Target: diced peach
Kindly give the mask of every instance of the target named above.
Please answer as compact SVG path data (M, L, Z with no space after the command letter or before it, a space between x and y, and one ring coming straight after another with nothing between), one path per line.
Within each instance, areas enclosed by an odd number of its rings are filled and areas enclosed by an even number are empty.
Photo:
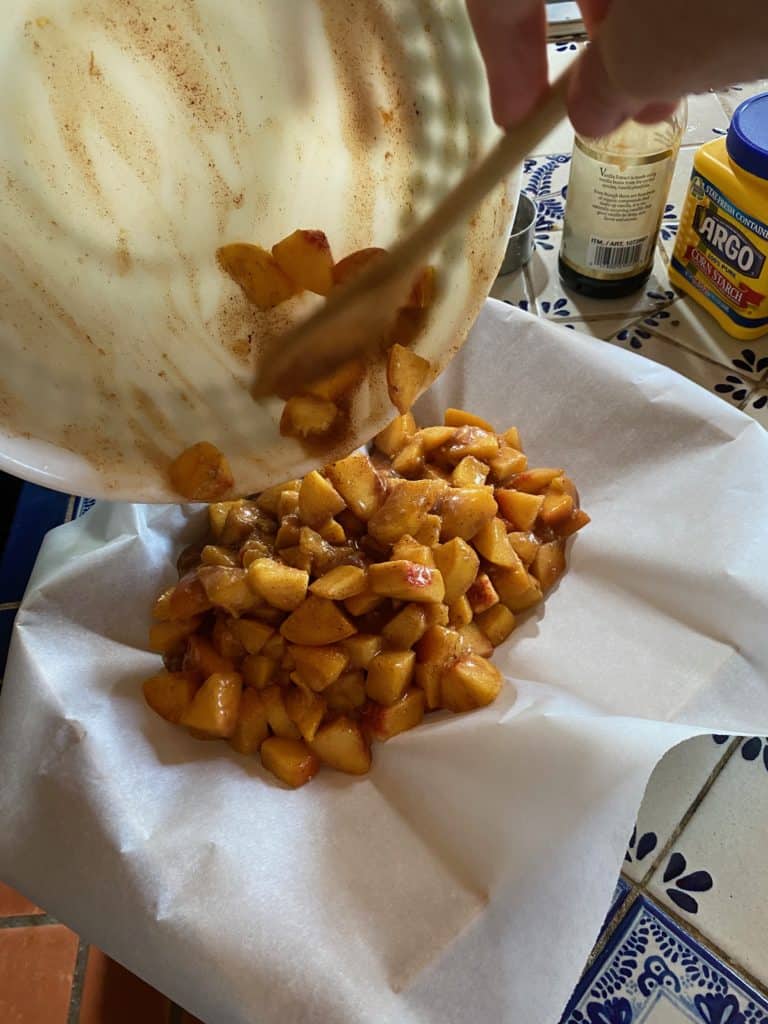
M263 701L269 725L275 735L285 738L300 738L299 729L289 716L285 704L285 695L286 689L279 685L273 684L259 691Z
M310 594L305 600L282 624L281 632L285 639L293 643L310 646L321 646L338 642L356 633L356 628L343 612L331 601Z
M298 788L309 782L319 769L321 762L302 740L272 736L263 742L260 753L263 766L285 784L292 788Z
M568 520L558 526L555 531L559 537L565 538L575 533L586 525L591 521L589 516L580 509L576 509Z
M487 463L499 453L499 444L497 436L493 433L474 426L463 426L457 428L451 441L440 450L449 464L455 465L467 456L473 456L479 460Z
M248 583L252 590L270 605L283 611L292 611L299 607L306 597L309 580L308 572L285 565L273 559L265 558L256 560L250 564L247 573Z
M326 467L327 476L348 507L363 521L368 521L381 506L384 496L383 485L370 460L366 454L358 452L351 455Z
M467 596L463 595L449 606L449 625L454 629L458 629L472 622L473 616L473 611Z
M250 619L242 618L232 622L232 628L247 654L258 655L266 643L275 633L274 629L265 623Z
M329 242L324 232L317 230L297 230L283 239L272 247L272 254L277 264L289 280L293 282L299 289L308 290L320 295L327 296L333 287L333 259Z
M266 711L261 695L256 689L246 688L241 696L236 725L234 731L229 739L229 743L236 752L246 755L254 755L269 736L269 729Z
M322 762L339 771L351 774L360 775L367 773L371 764L371 753L369 745L357 723L343 715L320 728L315 735L310 747Z
M351 712L363 706L366 700L365 683L365 675L361 669L344 673L324 691L323 695L330 710L337 712Z
M200 614L212 608L212 603L196 570L183 576L171 593L168 602L168 618L172 620L187 619Z
M295 479L265 489L256 499L256 503L258 507L272 516L277 516L277 509L281 494L285 491L291 491L298 492L302 481Z
M402 650L406 650L412 647L424 634L427 628L427 621L424 606L416 603L411 603L402 608L387 624L382 631L383 640L391 647Z
M181 717L180 724L192 731L196 736L215 738L229 738L233 733L236 726L242 690L242 677L236 673L214 673L206 679Z
M254 607L259 602L248 584L246 571L241 569L207 566L203 566L198 571L198 575L208 597L212 604L225 610L234 616L238 616Z
M228 461L221 451L209 442L198 442L185 450L172 462L169 471L171 485L181 496L191 501L208 502L218 500L232 488L234 480Z
M515 490L531 494L539 494L546 490L554 479L563 474L562 468L542 468L528 469L512 479L511 484Z
M201 564L206 565L230 568L239 568L240 564L237 555L228 547L217 545L205 545L202 550L201 555Z
M564 542L561 538L541 545L531 567L531 572L538 580L544 592L550 589L564 573L566 566L565 557Z
M315 691L320 692L324 690L338 679L349 663L349 655L341 646L312 647L297 645L291 645L291 651L294 659L296 670L302 683Z
M367 572L358 566L342 565L331 570L310 585L310 591L318 596L334 600L345 600L362 593L367 588Z
M505 641L515 628L515 616L504 604L498 603L480 614L475 621L494 647L498 646Z
M372 262L386 254L386 250L378 247L369 247L353 252L336 263L333 268L333 276L334 284L338 286L346 284L363 272Z
M156 653L169 655L183 651L188 637L198 629L202 622L202 618L197 616L190 619L160 622L152 624L149 633L149 649Z
M322 697L312 691L299 686L287 687L284 693L284 703L288 716L298 728L303 739L308 742L313 740L326 711L326 704Z
M374 738L380 741L385 741L418 725L423 719L425 707L425 693L419 688L414 688L405 692L397 702L387 707L382 706L372 702L364 708L362 716L363 728Z
M339 409L334 402L308 394L291 396L285 403L280 423L280 433L284 436L306 439L327 434L332 430L339 416Z
M155 621L168 621L172 617L171 613L170 600L175 588L171 586L161 593L155 601L152 610L152 616Z
M374 438L374 445L381 452L390 458L398 452L410 439L416 433L416 425L414 417L409 411L396 418Z
M448 426L454 427L467 426L476 427L493 434L494 429L492 425L484 419L468 411L457 408L448 408L445 413L444 418L444 423Z
M441 501L440 512L442 518L441 539L447 541L457 537L468 540L476 535L480 529L496 515L498 506L490 490L483 488L449 488Z
M406 534L397 541L392 547L391 556L392 560L406 559L426 566L435 569L436 565L431 548L419 543L412 537Z
M509 540L504 522L496 517L485 524L472 539L472 544L480 555L493 564L505 566L516 565L518 557Z
M366 692L371 699L382 705L393 705L402 695L411 682L415 664L415 654L411 649L402 651L386 651L377 655L369 665L366 684Z
M430 568L408 560L397 560L372 565L369 570L370 587L375 594L400 600L431 603L441 602L444 596L444 584L439 570Z
M443 577L445 588L445 602L450 605L465 593L474 581L479 568L479 557L469 544L461 538L455 538L436 548L434 553L437 565Z
M493 652L493 646L488 637L475 622L471 622L459 628L459 632L462 639L462 645L465 652L479 655L483 657L490 657Z
M341 645L342 649L349 657L349 669L367 669L373 658L382 648L382 637L374 634L360 633L343 641Z
M502 603L512 612L521 612L531 607L542 600L542 590L538 581L523 568L522 572L513 568L492 567L489 571L492 581Z
M550 489L545 495L540 514L541 521L549 526L555 527L569 520L574 510L573 498L568 493L559 493Z
M444 671L441 681L441 705L454 712L468 711L492 703L500 692L503 685L503 677L497 668L483 657L471 653L457 660Z
M489 466L472 456L465 456L453 469L451 480L452 486L460 488L481 486L485 484L489 471Z
M161 717L174 724L178 724L190 705L199 686L199 681L193 673L162 671L144 681L142 689L147 704Z
M277 677L279 669L279 664L277 660L260 654L252 654L245 657L241 663L240 668L245 684L256 689L263 689L274 682Z
M525 454L504 444L501 444L497 455L491 458L489 462L493 482L499 485L506 484L511 478L527 469L527 458Z
M307 525L316 527L335 515L346 507L346 503L328 479L315 470L306 475L303 480L298 495L298 512L300 517Z
M415 438L403 447L392 459L392 469L399 475L409 479L421 476L424 468L424 453L420 441Z
M405 534L414 535L424 522L429 511L438 496L438 487L444 486L438 481L420 480L416 481L402 480L395 483L383 504L369 522L368 529L370 535L383 544L393 544Z
M407 413L426 384L431 368L430 362L404 346L396 343L389 350L387 369L388 391L390 399L401 414Z
M183 671L196 673L199 677L206 678L215 673L230 674L236 670L232 659L222 656L206 638L198 635L192 635L188 641L183 661Z
M499 489L494 493L501 513L514 529L525 532L531 531L541 510L544 500L543 495L528 494L521 491L509 489Z
M532 563L538 550L540 543L535 534L529 532L517 531L513 531L508 534L509 541L512 547L526 568Z
M242 243L234 243L220 248L217 252L217 259L220 267L242 290L248 300L261 310L270 309L286 300L296 293L297 287L279 266L272 254L257 245Z

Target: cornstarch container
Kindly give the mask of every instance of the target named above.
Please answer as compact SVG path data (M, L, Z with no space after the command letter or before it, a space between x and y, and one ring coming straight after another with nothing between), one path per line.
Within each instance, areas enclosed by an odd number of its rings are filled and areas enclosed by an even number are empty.
M696 152L693 169L670 269L670 279L675 287L689 294L708 311L732 337L747 340L768 334L768 92L747 99L735 110L727 136L704 144Z

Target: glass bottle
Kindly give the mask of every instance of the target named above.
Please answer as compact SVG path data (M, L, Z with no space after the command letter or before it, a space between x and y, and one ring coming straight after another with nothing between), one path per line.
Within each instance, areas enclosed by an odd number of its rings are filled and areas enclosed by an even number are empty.
M617 298L634 292L646 282L652 269L656 243L677 155L687 121L687 104L683 100L673 115L658 124L643 125L631 120L612 133L599 139L575 138L559 262L560 278L567 289L594 298Z

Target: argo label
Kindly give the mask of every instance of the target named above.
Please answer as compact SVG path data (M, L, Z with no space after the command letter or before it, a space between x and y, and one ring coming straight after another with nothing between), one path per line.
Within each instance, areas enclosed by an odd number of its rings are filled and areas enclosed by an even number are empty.
M694 171L691 181L672 262L673 269L698 290L737 326L757 328L768 326L768 273L765 268L768 251L768 226L735 206L713 183Z

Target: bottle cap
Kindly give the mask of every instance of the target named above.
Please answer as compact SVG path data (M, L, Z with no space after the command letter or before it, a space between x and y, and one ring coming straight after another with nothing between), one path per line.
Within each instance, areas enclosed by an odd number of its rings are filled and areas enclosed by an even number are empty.
M728 132L726 143L728 153L733 161L744 170L760 178L768 180L768 92L751 97L740 104L734 113Z

